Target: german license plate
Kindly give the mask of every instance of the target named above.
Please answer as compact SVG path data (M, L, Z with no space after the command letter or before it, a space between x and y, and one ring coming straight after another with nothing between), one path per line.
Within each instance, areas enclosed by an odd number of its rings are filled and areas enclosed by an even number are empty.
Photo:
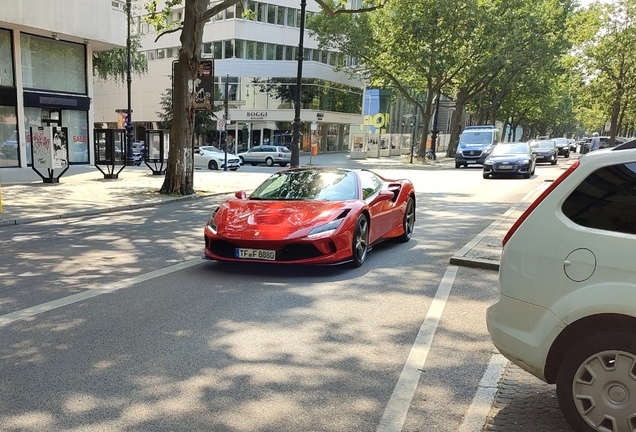
M512 165L500 165L499 168L502 169L512 169Z
M275 251L271 250L249 249L239 248L235 248L235 258L245 259L268 260L275 260Z
M466 163L469 164L476 164L477 161L475 160L467 160Z

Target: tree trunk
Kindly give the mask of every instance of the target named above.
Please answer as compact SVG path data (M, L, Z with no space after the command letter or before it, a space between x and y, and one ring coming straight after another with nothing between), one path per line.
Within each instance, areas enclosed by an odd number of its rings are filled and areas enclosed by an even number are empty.
M197 71L201 58L201 46L204 26L206 21L202 17L209 4L209 0L185 0L184 23L180 38L181 44L178 61L174 69L173 116L170 134L170 150L168 156L168 165L164 182L160 190L160 194L177 195L194 195L193 174L193 152L192 143L194 132L195 109L193 105L194 81L197 77Z
M446 157L455 157L458 142L461 130L462 115L465 107L466 97L466 93L463 89L458 92L456 96L455 107L451 119L451 129L449 145L447 149Z
M418 157L425 158L426 152L426 145L428 137L429 129L429 125L432 114L433 99L437 93L433 88L429 87L427 94L426 100L424 106L424 110L420 110L421 115L423 123L422 134L420 138L420 144L418 151Z

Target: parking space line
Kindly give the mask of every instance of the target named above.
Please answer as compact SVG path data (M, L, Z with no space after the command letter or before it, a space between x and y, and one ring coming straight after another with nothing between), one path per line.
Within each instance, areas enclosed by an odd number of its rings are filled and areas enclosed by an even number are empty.
M109 293L125 288L178 271L207 262L202 258L197 258L191 260L120 281L109 284L99 288L89 290L35 306L16 311L11 313L0 316L0 327L5 326L15 321L30 317L88 299L104 294Z
M498 386L507 365L509 361L504 356L496 351L491 357L487 368L479 384L475 395L457 432L482 432L493 404L496 394L498 390Z
M446 271L441 281L434 298L429 308L392 394L379 424L377 432L400 432L403 426L429 352L432 344L433 337L437 328L458 271L458 266L449 266Z

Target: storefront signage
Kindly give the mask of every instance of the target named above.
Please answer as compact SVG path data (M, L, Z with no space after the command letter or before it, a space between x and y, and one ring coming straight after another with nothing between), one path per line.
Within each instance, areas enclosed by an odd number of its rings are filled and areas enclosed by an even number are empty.
M267 117L268 113L266 112L247 112L247 117L249 117L251 119L262 119L266 117Z

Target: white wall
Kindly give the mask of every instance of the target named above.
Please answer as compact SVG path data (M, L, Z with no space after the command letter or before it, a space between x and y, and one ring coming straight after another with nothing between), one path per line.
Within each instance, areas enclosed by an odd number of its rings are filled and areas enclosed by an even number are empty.
M110 0L0 0L0 27L19 30L23 32L50 37L52 33L57 33L60 39L81 43L87 38L95 51L125 46L126 42L126 16L122 9L114 9ZM119 5L125 2L114 0Z

